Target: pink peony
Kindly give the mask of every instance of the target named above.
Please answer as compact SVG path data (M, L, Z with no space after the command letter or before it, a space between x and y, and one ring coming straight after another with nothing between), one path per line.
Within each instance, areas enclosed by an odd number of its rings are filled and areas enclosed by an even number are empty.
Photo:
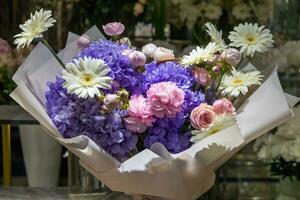
M130 116L124 119L125 123L127 129L133 132L140 133L145 132L148 126L150 128L155 121L155 119L148 105L145 98L141 95L137 96L135 95L133 96L132 96L129 102L129 107L128 111Z
M115 36L119 35L123 33L125 29L125 27L122 23L118 22L110 22L112 23L107 23L104 27L103 25L103 29L106 34L110 36Z
M0 39L0 54L6 54L10 52L11 50L11 48L8 42L5 40L1 38Z
M144 53L143 53L139 51L134 51L130 53L129 52L128 57L131 62L131 63L134 67L138 67L146 65L145 64L147 59Z
M213 122L214 118L214 112L212 106L209 105L205 103L203 103L199 106L197 107L192 110L190 117L191 123L194 128L200 130L203 128L208 128L211 123Z
M193 74L196 82L200 84L205 86L206 85L210 83L211 81L211 77L207 70L206 70L203 68L196 68L194 69L193 70Z
M236 113L236 111L231 101L225 98L217 100L213 103L213 111L217 114L228 114L235 115Z
M238 65L241 60L242 56L239 50L238 50L234 48L228 48L230 49L225 49L220 56L219 60L223 61L232 66L234 66Z
M80 36L77 41L76 44L78 48L83 49L88 47L90 43L90 39L89 36L88 36L84 34L85 35Z
M164 116L171 117L175 117L177 112L183 111L182 110L182 105L184 101L185 94L184 91L176 86L175 83L167 82L159 82L161 83L152 84L150 88L147 91L147 99L150 105L150 108L156 117L163 118Z

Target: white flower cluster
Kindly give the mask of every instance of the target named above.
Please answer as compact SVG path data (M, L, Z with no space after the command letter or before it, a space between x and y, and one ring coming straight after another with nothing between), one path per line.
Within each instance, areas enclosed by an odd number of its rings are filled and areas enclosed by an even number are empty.
M280 126L274 135L270 134L260 138L256 140L254 145L254 149L257 153L258 157L262 160L273 161L282 158L286 161L293 161L300 162L300 122L299 124L300 116L300 105L294 109L295 117L291 119L286 123L284 125Z

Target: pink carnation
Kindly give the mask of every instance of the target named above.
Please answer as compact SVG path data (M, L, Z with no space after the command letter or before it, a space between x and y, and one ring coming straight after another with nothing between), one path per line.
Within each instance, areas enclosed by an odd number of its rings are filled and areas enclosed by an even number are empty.
M200 130L203 128L208 128L211 123L213 122L214 118L214 112L212 106L209 105L205 103L203 103L199 106L197 107L192 110L190 117L191 123L194 128Z
M175 117L177 112L183 111L182 110L182 105L184 101L185 94L183 90L177 87L174 83L168 82L159 82L161 83L152 84L150 88L147 91L147 99L150 105L150 108L156 117L163 118L164 116L171 117Z
M128 111L130 116L124 119L125 123L127 129L133 132L140 133L145 132L148 126L150 128L155 121L155 119L148 105L145 98L141 95L137 96L135 95L133 96L132 96L129 102L129 107Z
M110 36L114 36L119 35L123 33L125 29L125 27L122 23L118 22L110 22L112 23L108 23L104 26L103 27L104 32L108 35Z
M228 114L235 115L236 113L236 111L231 101L225 98L217 100L213 103L213 111L218 114Z

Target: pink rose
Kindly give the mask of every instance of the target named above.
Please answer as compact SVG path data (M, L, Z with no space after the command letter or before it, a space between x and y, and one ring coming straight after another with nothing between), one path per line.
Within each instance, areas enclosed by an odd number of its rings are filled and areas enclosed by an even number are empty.
M112 23L107 23L104 27L103 25L103 29L106 34L110 36L115 36L119 35L123 33L125 29L125 27L122 23L118 22L110 22Z
M168 82L159 82L161 83L152 84L150 88L147 91L147 99L150 105L150 108L156 117L163 118L164 116L171 117L175 117L177 112L179 112L183 110L182 105L184 101L185 94L183 90L177 87L174 83Z
M234 48L228 48L230 49L225 49L220 56L219 60L223 61L232 66L234 66L238 65L241 60L242 55L241 55L240 51Z
M8 42L5 40L1 38L0 39L0 54L6 54L10 52L11 50L11 48Z
M144 53L143 53L139 51L134 51L130 53L129 53L128 57L131 63L134 67L138 67L146 65L145 64L147 59Z
M203 128L208 128L211 123L213 122L214 118L214 112L212 106L209 105L205 103L203 103L199 106L197 107L192 110L190 117L191 123L194 128L198 130L200 130Z
M168 60L175 59L175 57L173 51L169 49L161 47L157 47L159 48L156 48L155 53L154 51L153 57L155 61L163 61Z
M236 113L236 111L231 101L225 98L217 100L213 103L213 111L217 114L224 114L222 113L226 114L235 115Z
M154 119L153 114L150 109L148 104L147 103L145 98L141 95L137 96L136 95L132 96L129 102L129 107L128 111L130 116L124 119L125 123L127 129L133 132L140 133L145 132L148 126L150 128L155 121L155 117Z
M88 36L84 34L85 35L80 36L77 41L76 44L78 48L83 49L88 47L90 43L90 39L89 36Z
M210 83L211 81L211 77L207 70L206 70L203 68L196 68L194 69L193 70L193 74L196 82L200 84L205 86L206 85Z

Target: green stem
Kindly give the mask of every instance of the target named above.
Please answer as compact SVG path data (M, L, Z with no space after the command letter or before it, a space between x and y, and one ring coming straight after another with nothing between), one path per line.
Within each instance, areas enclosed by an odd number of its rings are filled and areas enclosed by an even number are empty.
M63 68L65 68L65 65L62 60L58 57L56 53L49 44L43 37L41 40L41 41L50 51L53 55Z

